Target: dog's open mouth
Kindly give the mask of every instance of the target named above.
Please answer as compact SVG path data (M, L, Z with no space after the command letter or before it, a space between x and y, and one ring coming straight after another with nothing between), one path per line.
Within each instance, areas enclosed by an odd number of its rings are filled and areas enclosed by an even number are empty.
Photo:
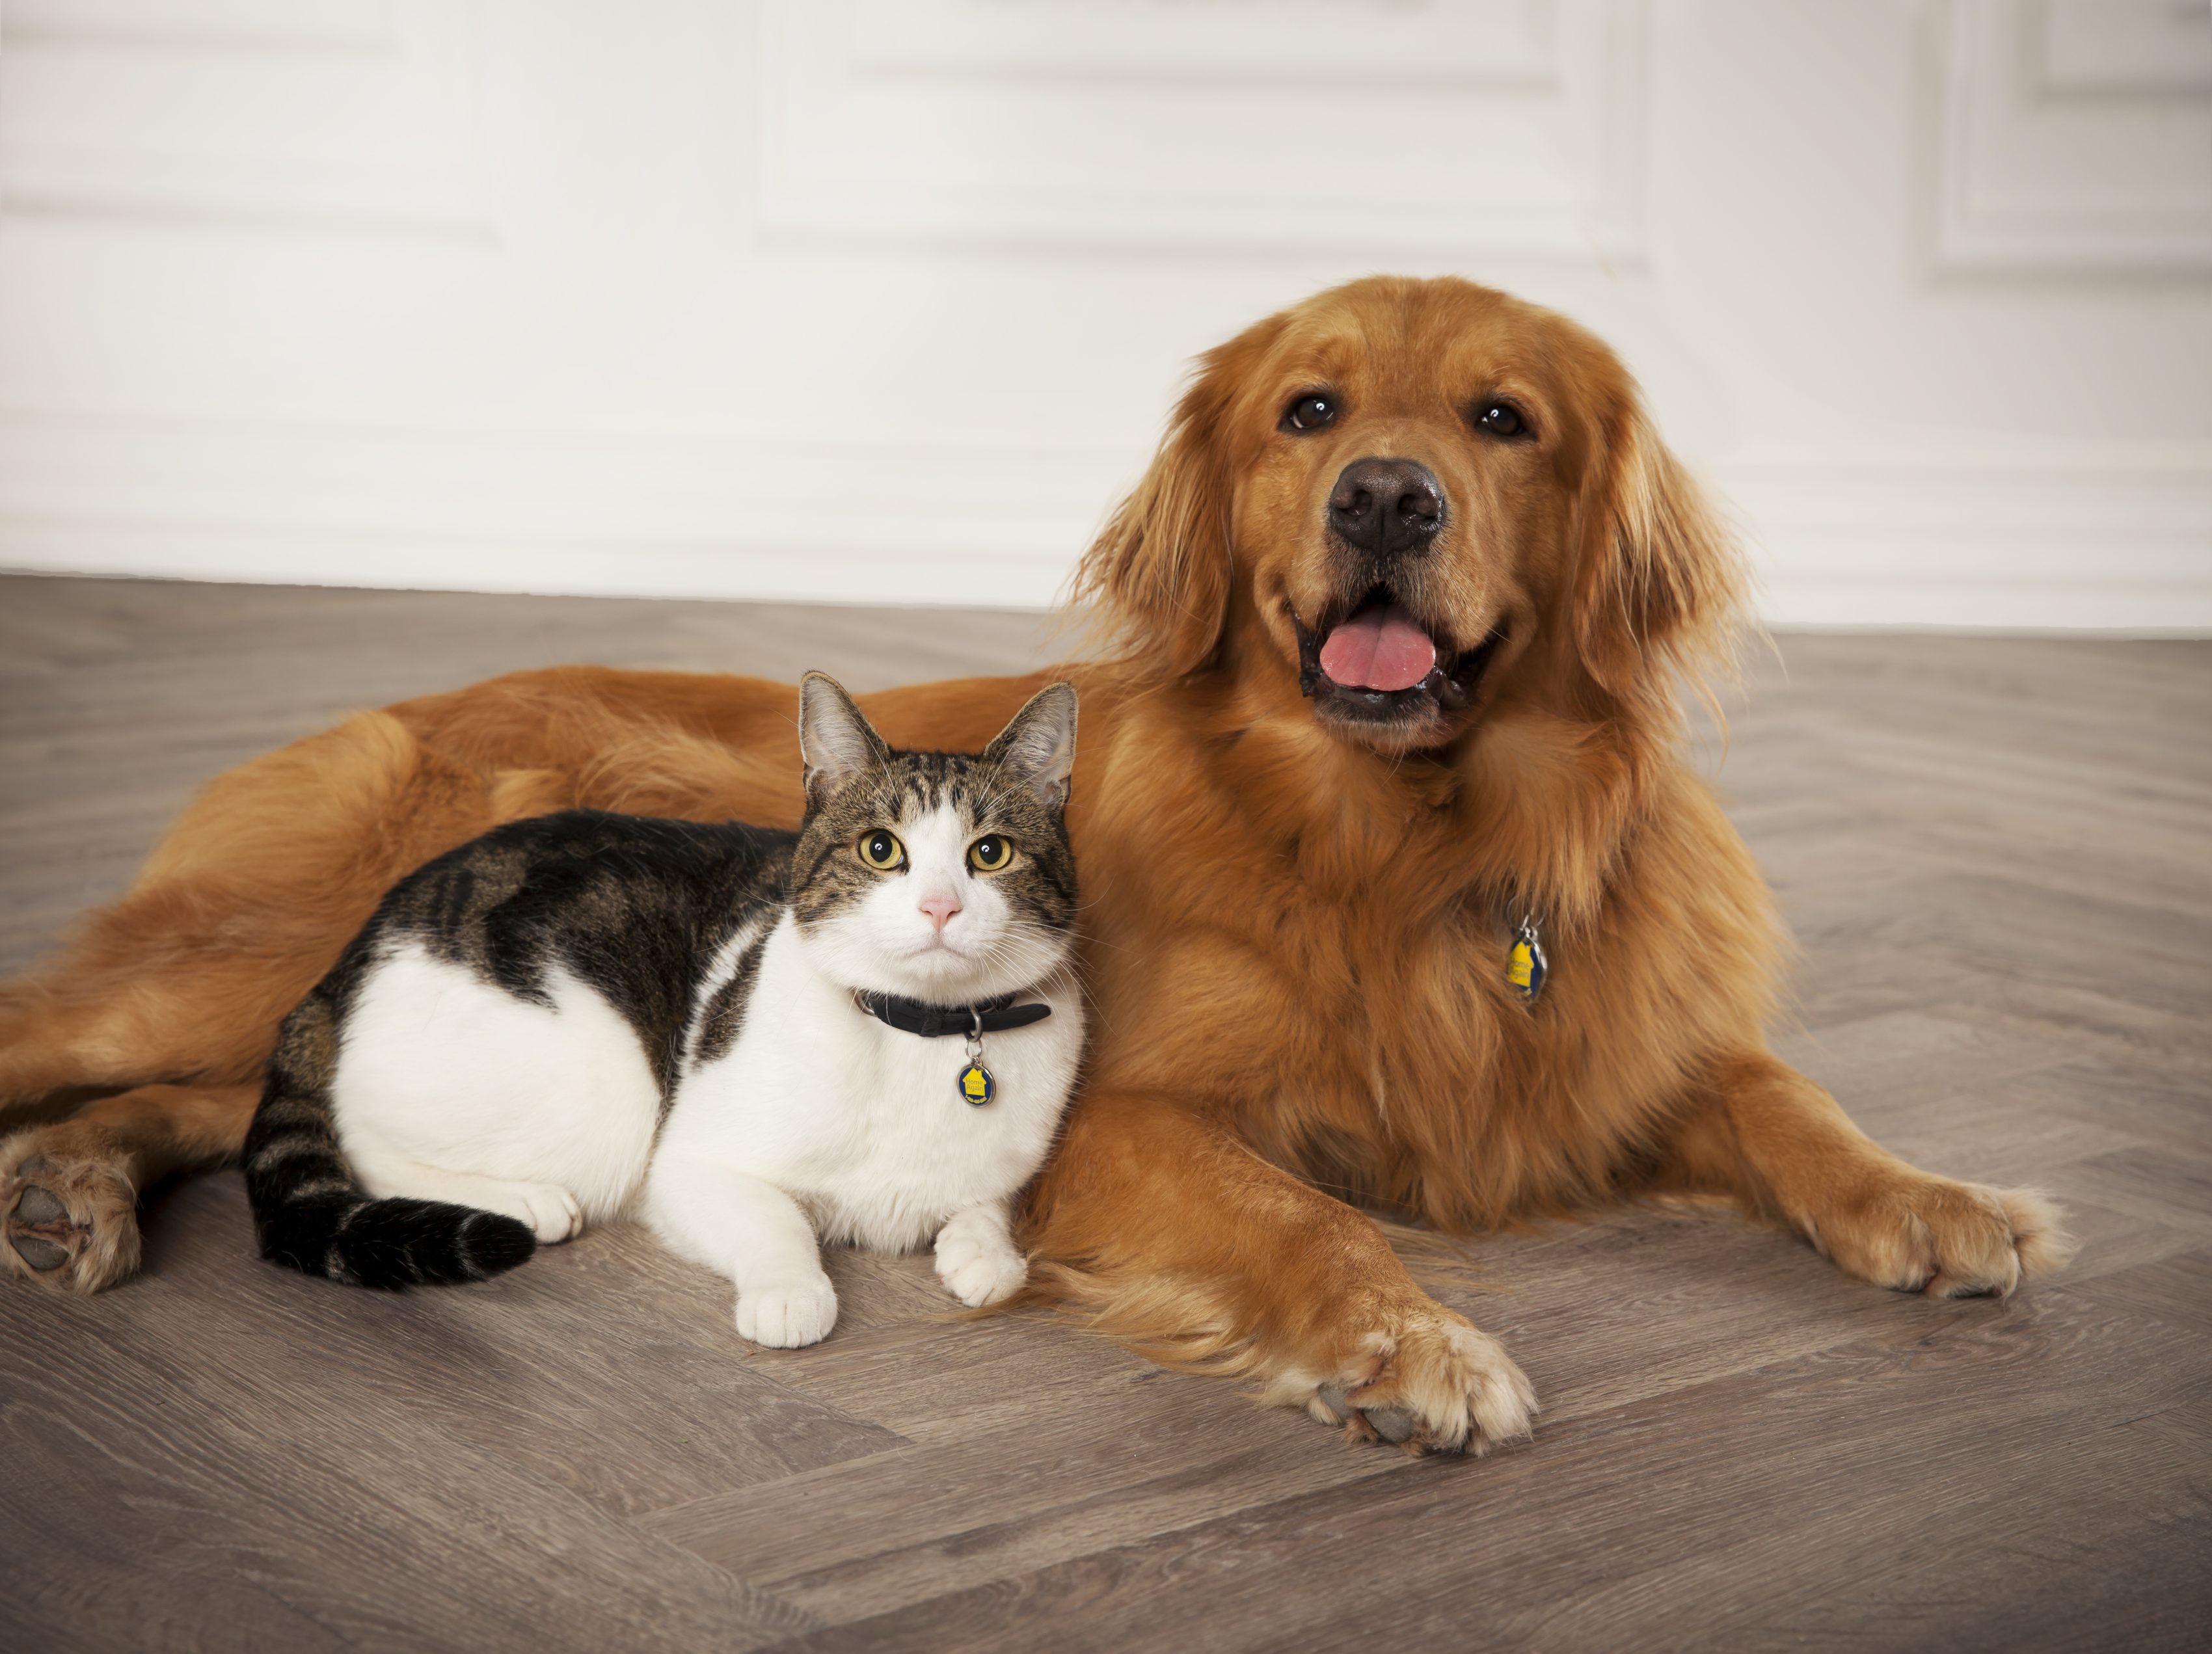
M1310 628L1290 609L1299 645L1301 692L1316 701L1317 709L1352 723L1402 724L1460 712L1472 704L1485 671L1506 634L1500 624L1473 648L1454 651L1401 604L1389 587L1377 585L1339 615L1322 615Z

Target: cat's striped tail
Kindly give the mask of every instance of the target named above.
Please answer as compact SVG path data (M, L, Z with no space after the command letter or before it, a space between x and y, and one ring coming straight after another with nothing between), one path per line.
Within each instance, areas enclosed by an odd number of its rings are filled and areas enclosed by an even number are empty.
M532 1228L513 1217L460 1205L410 1198L373 1199L361 1188L343 1155L331 1107L330 1084L337 1054L337 997L328 978L286 1020L243 1153L246 1182L261 1255L307 1273L379 1289L481 1281L526 1262L536 1249Z

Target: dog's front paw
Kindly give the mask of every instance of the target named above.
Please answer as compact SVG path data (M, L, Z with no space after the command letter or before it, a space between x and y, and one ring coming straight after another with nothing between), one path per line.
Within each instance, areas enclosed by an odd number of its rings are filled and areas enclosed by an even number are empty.
M817 1342L828 1336L836 1320L838 1307L835 1290L826 1275L817 1275L812 1280L762 1287L739 1294L736 1309L736 1327L741 1337L769 1348L799 1348Z
M44 1131L27 1131L0 1142L0 1267L55 1290L91 1294L135 1271L141 1254L135 1190L119 1168L96 1153L98 1143L71 1149L68 1139L75 1134L67 1124Z
M1321 1422L1343 1426L1350 1439L1381 1439L1417 1451L1485 1453L1496 1445L1529 1437L1538 1407L1532 1384L1497 1342L1449 1312L1437 1306L1366 1338L1363 1354L1354 1364L1317 1386L1307 1402L1308 1411Z
M947 1223L940 1232L935 1245L936 1273L942 1285L963 1304L973 1308L1002 1301L1020 1290L1027 1278L1026 1261L997 1222L981 1220L964 1221L970 1215L963 1213Z
M1886 1287L1938 1298L2010 1294L2024 1279L2062 1269L2077 1249L2054 1206L2036 1191L2002 1191L1913 1172L1876 1181L1863 1192L1806 1220L1803 1227L1818 1248L1847 1272Z

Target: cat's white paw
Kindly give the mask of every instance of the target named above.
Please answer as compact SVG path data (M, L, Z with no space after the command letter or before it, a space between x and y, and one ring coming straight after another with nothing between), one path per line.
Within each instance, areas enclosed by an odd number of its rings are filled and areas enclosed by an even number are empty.
M514 1218L529 1227L539 1244L556 1244L570 1239L583 1227L580 1205L565 1188L551 1184L441 1174L438 1183L420 1188L420 1197L451 1201ZM417 1189L403 1184L390 1192L418 1193Z
M1019 1290L1026 1281L1026 1262L996 1223L963 1223L964 1213L945 1225L935 1244L936 1271L942 1285L965 1306L977 1307L1001 1301Z
M555 1244L567 1240L580 1231L583 1223L580 1204L567 1189L550 1184L516 1184L521 1209L514 1213L530 1227L540 1244Z
M736 1327L740 1336L751 1342L770 1348L800 1348L822 1341L834 1327L838 1308L835 1290L826 1275L818 1275L811 1281L763 1287L739 1294L736 1309Z

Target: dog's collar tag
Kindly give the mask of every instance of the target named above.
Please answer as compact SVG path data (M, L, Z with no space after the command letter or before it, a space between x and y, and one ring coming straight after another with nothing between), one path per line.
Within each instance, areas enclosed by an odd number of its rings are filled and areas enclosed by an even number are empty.
M1524 1004L1533 1006L1541 994L1549 969L1540 936L1538 916L1532 914L1524 917L1516 930L1509 951L1506 980Z

